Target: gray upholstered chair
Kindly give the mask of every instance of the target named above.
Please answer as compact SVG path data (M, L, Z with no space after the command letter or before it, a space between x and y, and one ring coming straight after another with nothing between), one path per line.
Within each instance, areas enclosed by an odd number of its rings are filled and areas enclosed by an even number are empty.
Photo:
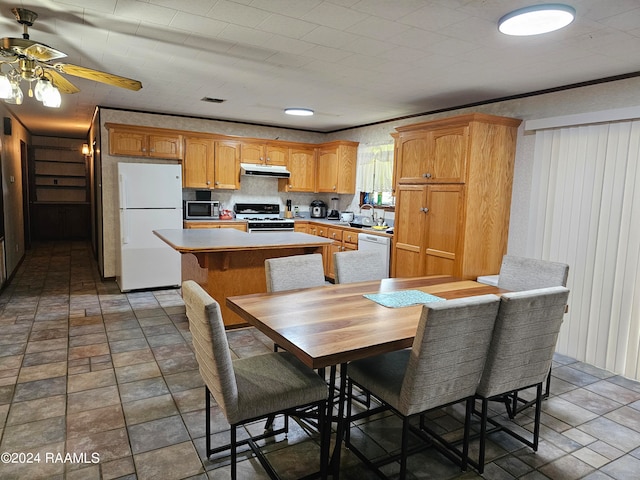
M400 458L400 479L406 478L409 431L423 438L423 432L410 425L410 418L432 409L466 400L465 439L468 438L473 400L484 365L500 301L496 295L484 295L448 301L426 304L423 309L412 348L380 355L349 363L347 370L349 400L354 384L370 393L382 402L382 406L352 415L351 400L347 405L347 420L346 445L366 464L383 476L378 467L397 460L397 455L383 460L376 459L375 464L351 441L350 428L352 422L389 408L402 419L402 436ZM462 451L452 454L432 438L427 438L458 461L464 469L468 458L468 442L464 442Z
M481 400L480 420L480 444L477 468L481 474L484 468L486 439L487 433L487 423L491 423L494 427L514 437L535 450L538 448L542 394L542 386L548 374L566 307L569 290L561 286L519 292L507 293L502 296L491 343L485 366L475 395ZM536 387L533 439L529 440L488 417L488 400L531 387Z
M566 286L568 277L569 268L568 264L510 255L504 255L498 278L498 287L504 289L512 291L523 291L555 286ZM512 418L520 411L533 405L534 401L523 401L515 392L510 400L504 399L508 414ZM551 367L550 367L543 395L543 399L549 397L551 378Z
M309 288L325 285L323 258L321 254L308 254L274 258L265 260L265 267L267 290L269 292L276 292L304 288Z
M335 282L339 284L378 280L389 277L389 272L385 270L385 265L381 262L378 254L372 252L354 250L350 251L334 252Z
M512 291L520 291L536 289L554 286L566 286L567 282L569 267L567 264L536 259L521 257L506 254L503 258L498 279L498 287L504 289Z
M239 445L249 445L271 478L278 478L254 441L288 431L288 415L304 416L302 409L314 408L314 418L318 418L321 450L320 457L320 474L325 479L327 472L329 440L328 423L324 420L327 407L328 389L326 384L313 370L308 368L288 352L273 353L232 360L218 303L212 298L195 281L185 281L182 285L182 292L193 340L193 345L200 372L205 384L206 398L206 450L207 458L214 454L231 449L231 478L236 479L236 450ZM284 428L277 430L271 430L263 434L238 441L236 433L237 426L281 412L285 417ZM230 444L211 449L211 396L212 395L230 424Z

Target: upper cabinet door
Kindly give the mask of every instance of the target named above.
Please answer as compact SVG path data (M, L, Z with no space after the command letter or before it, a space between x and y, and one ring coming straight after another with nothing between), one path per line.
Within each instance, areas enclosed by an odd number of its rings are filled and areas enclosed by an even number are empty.
M289 149L287 166L291 174L289 179L283 179L279 180L281 190L289 192L315 192L316 169L315 148L293 147Z
M317 161L317 192L328 192L337 193L338 183L338 160L337 149L333 148L334 149L319 149Z
M209 138L191 137L185 138L185 148L183 164L183 184L185 188L202 188L209 189L213 188L214 141Z
M396 182L401 183L465 183L465 169L467 157L468 129L466 125L415 132L402 133L397 140L397 161Z
M149 135L149 157L168 159L182 159L182 135Z
M214 179L214 188L219 189L228 189L235 190L240 188L239 169L240 171L240 153L241 147L240 142L221 140L215 142L215 156Z
M266 152L265 163L269 165L273 165L286 166L288 160L289 150L288 146L284 145L270 145L270 144L266 146Z
M240 149L241 163L260 164L265 164L265 148L264 144L259 143L243 142Z
M147 156L148 145L147 143L148 139L147 136L143 133L124 131L126 130L112 130L109 132L110 150L110 155L137 156Z

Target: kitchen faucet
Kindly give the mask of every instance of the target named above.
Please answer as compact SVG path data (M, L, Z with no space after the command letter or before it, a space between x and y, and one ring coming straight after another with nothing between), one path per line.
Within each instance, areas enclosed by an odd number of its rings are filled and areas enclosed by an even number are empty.
M360 213L362 213L362 209L365 207L370 207L371 211L371 215L370 215L372 220L372 224L376 222L377 221L375 209L374 205L370 204L364 204L360 206Z

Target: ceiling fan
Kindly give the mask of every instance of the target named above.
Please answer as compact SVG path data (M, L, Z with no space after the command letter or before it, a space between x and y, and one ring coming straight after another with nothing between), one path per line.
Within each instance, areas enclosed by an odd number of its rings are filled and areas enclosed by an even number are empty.
M32 26L38 16L35 12L22 8L12 8L12 12L15 16L18 23L23 25L23 38L0 38L0 97L8 103L21 104L24 97L19 86L21 79L29 82L29 97L35 95L45 106L59 107L61 102L60 93L71 94L80 90L61 74L66 74L136 91L142 88L141 82L124 77L92 69L65 63L50 63L56 60L66 57L66 54L47 45L31 40L28 31L28 27ZM2 71L2 65L10 65L10 71L5 75ZM35 89L32 89L32 84L35 80Z

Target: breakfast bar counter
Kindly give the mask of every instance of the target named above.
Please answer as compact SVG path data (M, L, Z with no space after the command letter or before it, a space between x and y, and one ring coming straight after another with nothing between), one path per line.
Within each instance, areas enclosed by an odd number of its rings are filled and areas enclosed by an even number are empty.
M322 248L332 243L330 239L298 232L256 232L248 233L233 229L217 229L162 229L154 231L155 235L181 254L182 280L194 280L204 288L220 305L225 325L229 328L245 326L247 322L230 310L226 304L226 297L266 292L266 283L264 261L269 258L316 253L322 253Z

